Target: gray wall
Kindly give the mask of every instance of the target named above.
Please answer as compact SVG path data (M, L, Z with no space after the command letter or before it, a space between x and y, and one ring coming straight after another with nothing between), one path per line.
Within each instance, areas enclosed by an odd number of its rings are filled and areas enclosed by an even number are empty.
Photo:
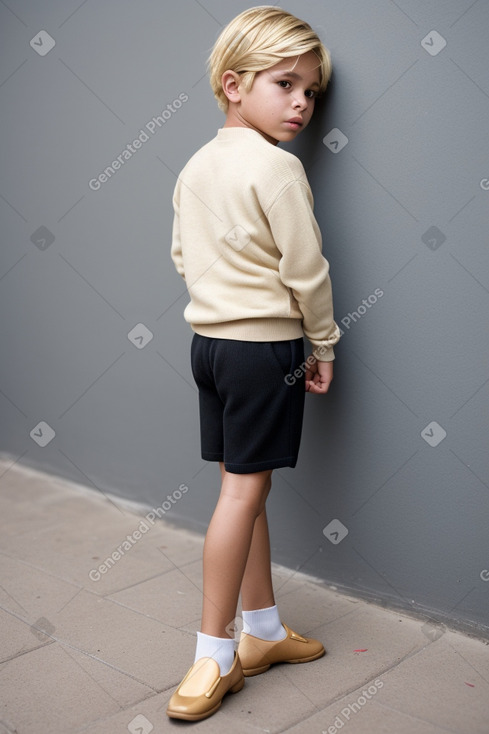
M488 0L374 0L288 1L284 6L314 25L333 54L334 74L328 94L309 129L289 148L303 159L310 179L334 286L336 318L345 332L337 351L334 385L327 397L308 396L300 460L295 470L277 470L269 502L274 560L370 599L488 633L488 528L489 274L488 223L489 199L487 35L489 30ZM2 248L0 269L1 349L1 451L14 460L156 508L166 501L166 519L204 532L218 493L218 468L200 459L197 396L188 361L192 333L181 315L188 298L170 260L171 196L177 174L192 153L216 134L223 121L205 76L205 59L221 27L250 3L219 0L70 2L14 0L0 5L2 63L0 79ZM92 181L141 134L141 146L97 190ZM349 140L341 150L322 142L335 127ZM180 498L177 489L183 483L189 490ZM160 126L152 119L166 110Z

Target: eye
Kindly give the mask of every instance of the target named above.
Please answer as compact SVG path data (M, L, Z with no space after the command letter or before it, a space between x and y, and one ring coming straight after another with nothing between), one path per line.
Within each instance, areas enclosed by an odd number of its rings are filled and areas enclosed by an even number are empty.
M313 90L306 90L305 94L307 98L313 99L317 96L317 92L316 92Z
M283 88L286 89L290 88L291 84L291 82L287 80L281 80L277 83ZM285 85L289 85L290 86L285 86Z

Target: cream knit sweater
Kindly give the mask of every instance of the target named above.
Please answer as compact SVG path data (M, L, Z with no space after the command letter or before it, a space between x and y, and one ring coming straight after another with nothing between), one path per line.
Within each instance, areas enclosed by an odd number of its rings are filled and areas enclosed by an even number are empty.
M313 353L320 362L334 360L333 345L340 339L340 331L333 319L332 294L328 263L321 253L321 235L313 213L313 199L303 166L296 156L270 143L258 131L241 127L219 128L216 136L193 155L181 172L176 184L173 197L174 215L171 255L177 271L185 280L191 300L183 314L196 333L211 337L250 341L273 341L299 338L305 334L313 346Z

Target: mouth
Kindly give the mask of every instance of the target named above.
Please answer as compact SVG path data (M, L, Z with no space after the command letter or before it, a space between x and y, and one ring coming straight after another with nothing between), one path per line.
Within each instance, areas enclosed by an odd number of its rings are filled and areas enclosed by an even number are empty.
M285 120L285 124L289 126L292 130L297 130L301 128L303 124L303 120L301 118L297 117L296 118L292 118L286 121Z

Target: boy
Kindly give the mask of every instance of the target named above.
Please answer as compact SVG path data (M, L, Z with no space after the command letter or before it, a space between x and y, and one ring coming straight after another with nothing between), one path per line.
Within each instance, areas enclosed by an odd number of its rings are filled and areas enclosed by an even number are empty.
M341 335L334 321L328 263L321 254L321 235L312 211L312 194L301 162L276 144L292 140L311 120L316 96L325 91L331 72L330 55L307 23L274 6L260 6L242 12L222 31L209 58L211 87L227 120L215 138L201 148L184 167L175 186L172 260L184 279L191 299L183 314L194 331L190 359L199 394L202 459L220 462L222 489L204 541L202 621L193 664L167 706L169 717L198 721L216 712L226 692L237 692L244 686L244 676L260 674L277 662L309 662L326 653L320 641L301 637L281 623L273 594L266 504L273 468L296 465L300 441L305 391L326 394L332 378L333 346ZM236 653L230 633L241 591L244 628ZM314 348L305 373L303 339L305 333ZM293 382L286 377L295 371L303 376Z

